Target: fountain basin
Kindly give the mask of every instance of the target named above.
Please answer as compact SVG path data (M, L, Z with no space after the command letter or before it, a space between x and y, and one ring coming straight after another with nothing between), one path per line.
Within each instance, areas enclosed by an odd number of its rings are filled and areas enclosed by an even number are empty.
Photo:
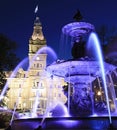
M59 129L64 130L66 129L73 130L77 129L82 130L110 130L108 129L112 130L116 130L117 128L117 117L112 117L112 122L111 127L110 129L110 125L109 121L108 116L102 116L104 117L100 116L102 117L97 116L99 117L58 117L50 118L46 118L43 124L41 129L44 130L61 130ZM42 119L43 118L32 118L28 119L18 119L13 121L12 126L12 130L32 130L36 129L39 125Z

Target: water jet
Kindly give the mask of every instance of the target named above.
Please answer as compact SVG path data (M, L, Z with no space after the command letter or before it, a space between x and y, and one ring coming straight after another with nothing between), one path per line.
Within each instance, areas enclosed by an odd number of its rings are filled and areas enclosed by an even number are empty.
M46 96L47 96L46 108L44 108L43 114L32 118L30 117L26 119L21 119L13 120L12 126L13 130L19 130L22 126L22 130L25 129L31 130L33 129L37 130L44 129L60 129L58 128L67 129L108 129L117 128L116 123L116 117L114 117L117 108L116 103L116 94L113 87L114 81L112 75L112 73L117 81L117 67L111 64L104 62L102 56L100 49L98 45L100 44L97 40L94 34L95 30L94 26L92 24L84 22L74 22L64 26L62 29L63 36L64 35L71 37L71 43L66 43L70 46L71 44L71 54L73 58L65 60L61 59L57 60L57 56L55 56L55 60L44 68L45 73L40 73L45 76L43 77L48 79L49 88ZM98 53L95 54L99 56L97 60L95 57L91 57L91 55L87 55L86 50L86 45L87 41L91 43L90 39L93 34L93 43L90 45L96 46L96 49L98 49ZM38 88L40 93L37 93L37 101L42 97L41 91L43 91L44 85L42 84L43 78L40 78L38 81L34 82L34 88ZM58 86L54 86L54 80L58 79L64 79L65 85L60 84L58 80ZM40 54L39 51L44 49L44 52L47 52L47 47L42 48L37 51L38 52L34 55L33 61ZM64 117L62 111L62 110L67 107L68 113ZM55 88L62 92L57 94L58 96L53 91ZM39 106L39 102L35 102L36 103L35 108L36 106L35 113L36 113ZM61 102L61 98L64 94L65 100ZM58 113L58 109L60 110L62 116ZM53 94L54 93L54 98L52 98ZM32 68L31 64L30 65ZM85 127L84 125L85 122Z

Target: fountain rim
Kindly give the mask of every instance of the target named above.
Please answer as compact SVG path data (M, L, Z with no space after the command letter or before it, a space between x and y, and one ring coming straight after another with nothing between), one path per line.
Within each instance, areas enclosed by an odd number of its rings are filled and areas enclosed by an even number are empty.
M68 35L72 37L76 37L83 34L87 34L92 31L95 31L95 27L91 24L87 22L73 22L71 23L70 23L64 26L62 29L63 34Z
M90 64L88 63L92 63L93 65L97 65L97 63L98 61L90 59L81 58L79 59L75 59L61 60L57 60L51 64L46 67L46 70L49 68L54 66L55 69L55 66L59 65L59 67L64 66L65 66L65 64L69 63L68 66L72 66L72 69L74 65L75 66L79 65L80 62L80 65L84 65L84 63L88 65ZM104 62L106 66L109 65L111 69L115 69L117 67L114 65L110 64L106 62ZM75 63L76 63L76 64L75 65Z
M62 78L74 76L84 76L82 75L86 76L91 75L89 76L94 77L101 76L101 72L100 69L99 64L96 63L99 61L85 60L86 59L82 60L84 59L80 60L73 60L71 59L66 61L62 60L57 61L50 65L46 67L46 71L50 73L50 74L58 77L58 76ZM113 72L116 68L116 66L109 64L105 62L104 64L106 69L106 74L107 74L111 71L113 70Z

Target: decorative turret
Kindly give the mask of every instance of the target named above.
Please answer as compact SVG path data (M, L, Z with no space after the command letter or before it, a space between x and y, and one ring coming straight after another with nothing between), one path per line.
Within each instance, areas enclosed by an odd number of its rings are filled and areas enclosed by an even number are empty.
M38 16L37 18L36 16L36 19L34 23L34 30L32 36L32 40L36 40L37 39L43 40L44 38L42 31L42 28L41 23Z
M40 23L39 17L36 17L36 19L34 23L33 32L31 37L29 41L29 53L36 53L38 50L39 49L44 46L46 46L46 41L43 35L41 21Z

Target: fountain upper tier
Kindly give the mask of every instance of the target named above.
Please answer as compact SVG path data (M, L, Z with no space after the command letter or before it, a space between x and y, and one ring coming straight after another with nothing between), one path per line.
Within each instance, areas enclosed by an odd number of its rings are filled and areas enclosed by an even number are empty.
M93 31L95 31L95 28L92 24L84 22L72 22L72 23L65 25L62 29L63 34L64 34L73 38L77 38L77 40L80 40L78 39L82 37L81 36L85 35L83 34L88 34Z
M91 82L97 77L101 76L101 70L99 66L99 63L97 61L83 60L70 60L66 61L61 61L54 63L47 67L47 71L53 75L54 75L65 78L65 81L73 83L74 83L78 82L76 83L86 84ZM107 74L111 71L113 71L117 68L116 67L110 64L106 63L104 63L105 67L105 71ZM70 80L69 78L70 76Z

